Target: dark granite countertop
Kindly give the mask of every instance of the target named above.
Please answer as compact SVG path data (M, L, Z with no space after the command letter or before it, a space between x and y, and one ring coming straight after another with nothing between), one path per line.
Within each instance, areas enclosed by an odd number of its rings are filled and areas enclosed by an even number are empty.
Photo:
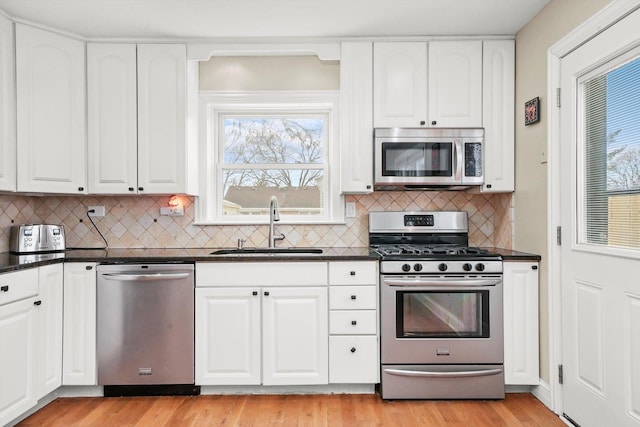
M379 256L367 247L347 248L321 248L323 253L317 254L245 254L241 256L235 255L212 255L211 252L222 248L153 249L120 249L98 250L69 250L59 253L24 255L15 255L8 253L0 253L0 273L60 262L92 262L111 263L138 262L143 263L166 262L204 262L236 261L248 262L297 261L347 261L378 260Z
M513 250L509 249L490 247L485 247L482 249L486 249L491 252L496 253L502 256L503 261L540 261L541 257L540 255L523 252Z

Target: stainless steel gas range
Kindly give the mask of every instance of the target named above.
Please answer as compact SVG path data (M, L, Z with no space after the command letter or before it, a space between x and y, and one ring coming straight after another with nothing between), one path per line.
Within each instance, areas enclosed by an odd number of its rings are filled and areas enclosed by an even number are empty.
M466 212L371 212L369 219L370 246L381 255L380 271L381 339L381 394L383 399L504 399L503 346L502 257L479 248L468 246L468 222Z

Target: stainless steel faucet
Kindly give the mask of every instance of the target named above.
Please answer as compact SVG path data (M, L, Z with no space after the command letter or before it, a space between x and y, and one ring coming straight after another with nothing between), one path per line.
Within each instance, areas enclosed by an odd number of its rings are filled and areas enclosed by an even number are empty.
M269 248L275 248L275 242L278 240L284 240L285 236L281 232L279 236L275 236L275 232L274 227L276 222L280 221L280 215L279 215L277 198L273 195L270 200L269 217L269 233L268 242Z

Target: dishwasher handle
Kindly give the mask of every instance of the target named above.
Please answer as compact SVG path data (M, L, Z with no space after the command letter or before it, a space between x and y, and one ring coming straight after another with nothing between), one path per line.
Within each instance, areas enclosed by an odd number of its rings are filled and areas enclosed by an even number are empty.
M104 279L108 280L123 281L145 281L168 280L172 280L181 279L189 277L191 273L187 272L182 272L178 273L125 273L127 274L119 273L102 273L101 275Z

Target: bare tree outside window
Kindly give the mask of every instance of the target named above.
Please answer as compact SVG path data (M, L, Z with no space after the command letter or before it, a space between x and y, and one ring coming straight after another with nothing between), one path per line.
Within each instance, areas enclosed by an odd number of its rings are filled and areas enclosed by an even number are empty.
M223 186L224 201L227 205L226 214L265 214L269 198L274 195L279 199L282 213L303 214L322 214L322 201L325 154L325 117L257 117L227 116L222 118L224 133L224 149Z

